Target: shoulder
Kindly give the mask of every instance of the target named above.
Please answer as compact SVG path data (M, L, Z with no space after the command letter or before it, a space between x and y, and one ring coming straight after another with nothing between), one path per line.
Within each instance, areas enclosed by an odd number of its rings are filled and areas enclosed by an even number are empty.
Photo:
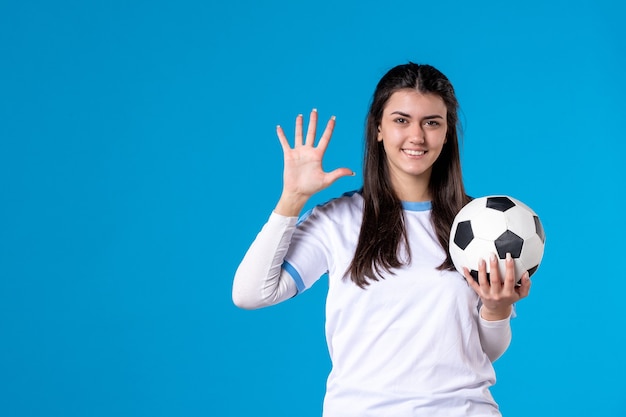
M315 206L303 214L298 221L299 224L315 218L326 218L332 220L339 220L347 217L350 218L357 216L361 216L363 209L363 198L360 190L354 190L343 194L339 197L337 197Z

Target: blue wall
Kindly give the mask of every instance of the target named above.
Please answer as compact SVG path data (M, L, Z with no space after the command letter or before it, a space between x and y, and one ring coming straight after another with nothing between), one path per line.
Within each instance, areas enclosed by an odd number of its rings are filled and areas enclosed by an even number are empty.
M411 60L435 65L451 78L460 99L465 127L463 161L467 188L472 195L509 194L529 204L541 216L548 238L543 264L533 278L532 295L518 304L512 347L496 364L499 380L493 391L505 416L624 416L626 412L622 379L626 369L623 314L624 156L626 34L623 2L603 0L498 2L294 1L70 1L2 1L0 9L0 416L66 416L319 416L329 362L323 332L325 281L288 303L255 312L238 310L230 300L231 279L241 257L272 209L281 191L282 157L274 125L292 126L295 115L317 107L322 119L337 115L337 127L325 162L328 169L346 165L359 175L343 179L310 201L311 205L360 186L363 121L370 96L379 77L391 66Z

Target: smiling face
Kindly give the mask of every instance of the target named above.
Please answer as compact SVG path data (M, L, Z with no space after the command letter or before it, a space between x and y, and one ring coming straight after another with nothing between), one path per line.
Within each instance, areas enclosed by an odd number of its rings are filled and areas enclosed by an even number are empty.
M391 183L399 198L404 201L425 201L431 198L428 187L433 165L439 156L446 140L447 126L447 108L442 98L435 94L422 93L415 89L401 89L391 95L384 108L378 131L377 140L383 144L388 164Z

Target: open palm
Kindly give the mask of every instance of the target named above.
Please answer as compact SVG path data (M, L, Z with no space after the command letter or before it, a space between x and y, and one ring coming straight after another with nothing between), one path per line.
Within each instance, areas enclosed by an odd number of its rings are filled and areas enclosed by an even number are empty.
M329 172L323 171L322 160L331 138L335 123L334 115L328 122L319 142L315 145L318 112L314 109L311 113L306 135L303 137L303 115L298 115L296 119L295 136L295 142L292 149L282 128L277 125L277 134L283 150L284 158L283 189L283 196L293 196L300 199L307 199L314 194L328 187L339 178L350 175L354 175L352 170L345 168L339 168Z

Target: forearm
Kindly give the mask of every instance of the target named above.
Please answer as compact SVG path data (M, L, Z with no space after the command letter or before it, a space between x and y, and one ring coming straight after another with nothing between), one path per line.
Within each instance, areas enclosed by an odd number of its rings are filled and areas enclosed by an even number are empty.
M268 221L263 227L248 250L238 268L233 282L232 295L233 301L238 307L246 309L254 309L273 305L292 297L298 292L294 281L281 268L295 228L297 218L283 216L272 212Z
M291 217L298 217L304 207L310 196L296 193L290 193L283 191L279 200L273 212L282 216Z
M479 314L479 321L478 325L481 344L484 351L492 362L495 362L507 349L510 344L512 337L512 333L510 323L510 315L503 319L497 320L488 320L482 317L482 310Z

